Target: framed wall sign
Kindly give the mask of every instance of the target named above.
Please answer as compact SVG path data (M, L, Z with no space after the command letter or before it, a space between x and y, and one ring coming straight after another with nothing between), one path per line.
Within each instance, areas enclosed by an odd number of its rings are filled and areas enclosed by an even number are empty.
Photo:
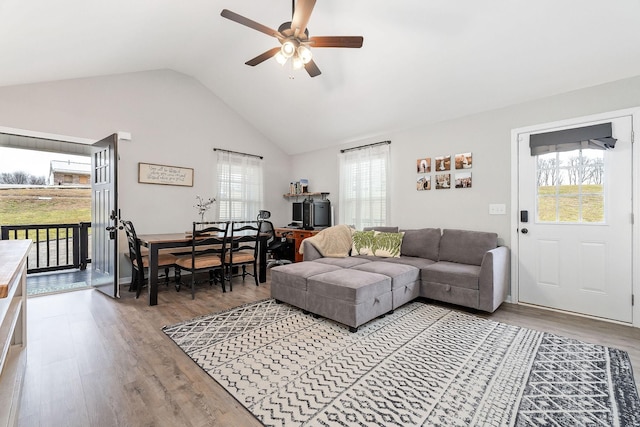
M193 168L186 168L173 166L144 163L139 162L138 165L138 182L141 183L166 185L185 186L193 186Z

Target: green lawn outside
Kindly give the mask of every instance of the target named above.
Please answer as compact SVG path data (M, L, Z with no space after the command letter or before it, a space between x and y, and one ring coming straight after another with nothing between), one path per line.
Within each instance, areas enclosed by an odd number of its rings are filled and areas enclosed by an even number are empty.
M59 187L44 187L46 188L22 189L0 189L0 225L62 224L74 224L91 221L91 188L84 189ZM46 240L46 233L43 229L39 234L40 240ZM62 229L59 238L67 238L66 233ZM49 238L54 240L57 236L52 232ZM24 234L19 234L19 238L24 238ZM29 238L35 239L34 235Z
M556 187L552 186L538 187L538 220L545 222L580 222L580 200L582 200L582 222L593 223L604 222L604 193L602 185L582 185L582 195L579 194L580 188L576 185L563 185L558 187L558 198L556 198ZM556 218L556 209L558 209L559 218ZM556 207L556 200L558 204Z

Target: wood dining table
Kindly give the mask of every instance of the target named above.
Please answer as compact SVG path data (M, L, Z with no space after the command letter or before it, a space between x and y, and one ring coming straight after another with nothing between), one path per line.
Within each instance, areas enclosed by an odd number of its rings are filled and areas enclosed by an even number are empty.
M149 306L157 305L158 287L158 258L159 250L164 249L169 249L191 247L192 243L192 239L190 233L180 232L182 233L149 234L137 236L141 246L148 248L149 271L148 286ZM267 236L259 239L258 262L258 279L260 283L266 282L266 240Z

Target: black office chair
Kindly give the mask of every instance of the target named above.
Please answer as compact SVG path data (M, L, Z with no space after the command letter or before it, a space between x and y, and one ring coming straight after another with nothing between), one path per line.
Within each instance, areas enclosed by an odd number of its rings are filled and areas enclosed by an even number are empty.
M287 238L290 232L285 232L280 236L276 236L275 228L271 221L266 221L266 219L270 218L270 212L268 211L261 210L258 216L258 220L260 221L260 233L267 236L265 241L266 247L266 253L269 258L267 261L267 269L277 265L283 265L292 263L292 261L286 258L287 254L291 250L291 245Z

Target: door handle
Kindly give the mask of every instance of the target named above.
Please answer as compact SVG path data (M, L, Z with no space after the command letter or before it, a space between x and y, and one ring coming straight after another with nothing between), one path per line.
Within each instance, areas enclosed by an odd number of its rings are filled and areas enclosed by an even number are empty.
M522 234L526 234L528 233L528 229L526 228L522 228L521 230Z
M116 231L117 227L113 226L109 226L104 229L109 232L109 236L110 240L114 240L116 236Z

